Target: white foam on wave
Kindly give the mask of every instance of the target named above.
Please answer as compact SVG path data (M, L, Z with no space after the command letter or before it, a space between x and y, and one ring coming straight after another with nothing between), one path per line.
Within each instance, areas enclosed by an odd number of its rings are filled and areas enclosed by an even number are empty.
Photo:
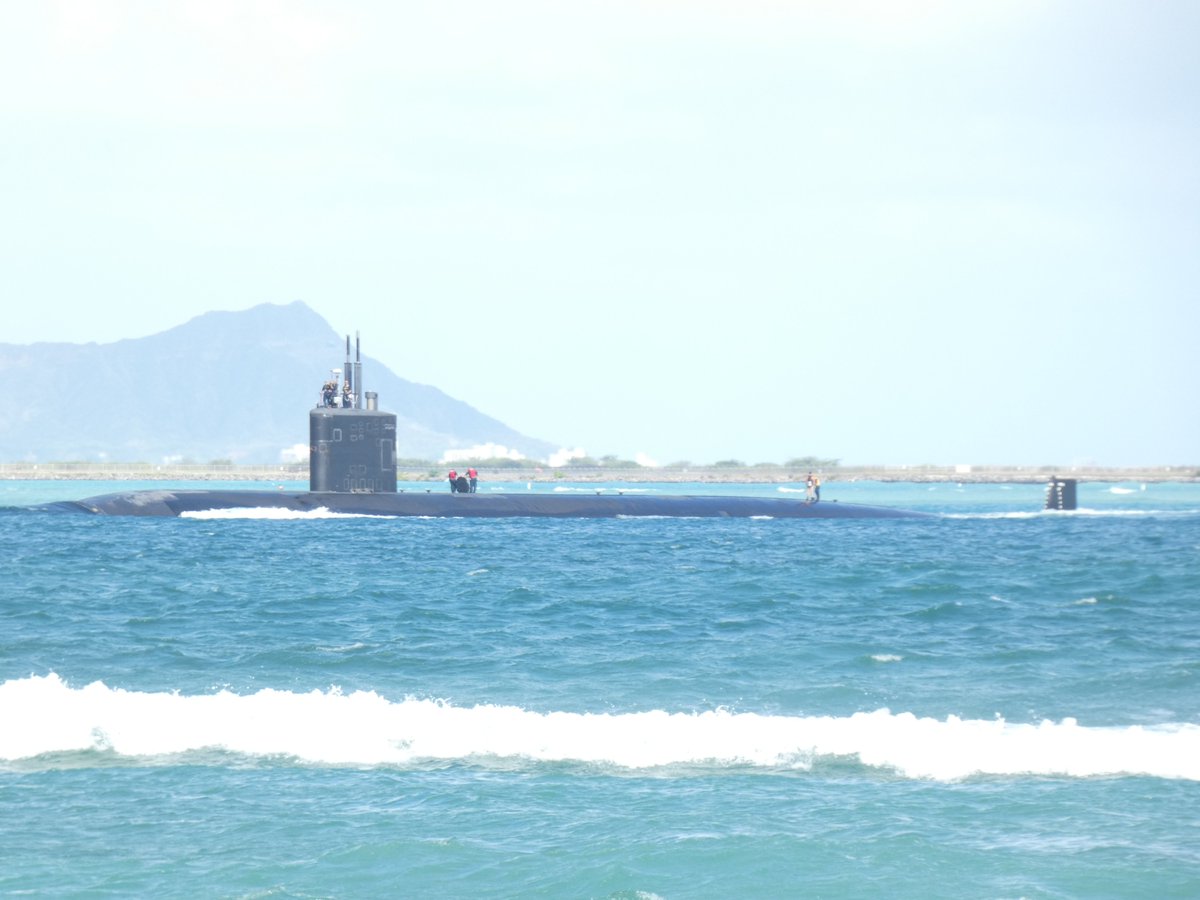
M633 770L684 765L714 769L751 767L805 769L821 758L856 758L864 765L889 769L907 777L952 780L977 775L1097 776L1140 775L1200 781L1200 725L1176 723L1152 726L1082 727L1073 719L1024 724L995 720L936 719L882 709L848 716L778 716L715 710L697 713L655 711L621 714L529 711L515 706L458 706L436 700L407 698L394 702L368 690L344 694L338 688L302 693L265 689L247 695L225 691L202 695L129 691L96 682L75 689L53 674L0 683L0 760L27 760L47 754L98 751L148 762L211 749L257 757L286 757L321 765L419 765L434 761L482 762L489 759L604 765Z
M279 508L256 508L232 508L181 512L180 517L206 520L225 519L313 520L318 519L367 518L393 518L389 516L334 512L322 507L310 510L295 510Z
M1081 508L1074 510L1038 510L956 513L941 513L941 518L954 519L1031 519L1045 517L1148 517L1195 515L1197 510L1107 509Z
M1009 511L1005 512L952 513L941 513L941 518L954 519L1032 519L1043 515L1045 511Z

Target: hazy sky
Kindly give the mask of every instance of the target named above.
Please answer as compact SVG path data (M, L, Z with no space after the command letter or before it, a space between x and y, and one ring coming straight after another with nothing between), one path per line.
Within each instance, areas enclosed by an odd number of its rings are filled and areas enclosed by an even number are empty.
M204 312L302 300L404 378L433 385L530 435L599 454L677 461L778 461L811 454L853 463L1200 464L1200 2L770 2L763 0L548 2L12 2L0 3L0 343L111 341L161 332ZM315 380L331 363L314 359Z

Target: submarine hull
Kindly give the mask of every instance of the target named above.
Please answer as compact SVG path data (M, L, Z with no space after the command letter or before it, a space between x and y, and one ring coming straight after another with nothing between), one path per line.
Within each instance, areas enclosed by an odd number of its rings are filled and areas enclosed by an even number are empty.
M924 513L834 501L808 502L783 498L695 496L683 495L656 496L611 494L575 495L528 493L469 494L438 492L358 493L326 491L297 492L238 490L140 490L107 494L81 500L49 504L45 509L103 515L164 517L218 510L276 509L303 512L324 510L335 513L399 517L474 518L536 517L555 518L676 517L871 518L928 518Z
M309 491L219 490L133 490L40 506L41 510L115 516L170 517L214 511L272 510L394 517L463 518L598 518L639 517L906 518L922 514L878 507L766 497L731 497L627 494L597 491L593 494L525 493L475 493L422 490L397 491L396 452L396 414L379 410L376 393L362 390L361 354L357 347L352 361L350 335L346 336L345 369L331 369L332 378L323 384L318 405L309 412Z

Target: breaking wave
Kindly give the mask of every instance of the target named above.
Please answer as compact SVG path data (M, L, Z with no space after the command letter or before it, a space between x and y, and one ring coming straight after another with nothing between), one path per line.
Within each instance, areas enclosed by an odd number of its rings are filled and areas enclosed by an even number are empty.
M203 695L130 691L95 682L75 689L54 673L0 683L0 760L54 766L56 755L70 755L72 765L89 764L78 755L97 754L147 764L166 762L178 756L212 751L269 759L288 758L315 765L416 766L450 762L469 764L568 764L624 770L700 767L706 770L809 770L822 762L852 762L918 779L955 780L973 776L1145 776L1200 781L1200 724L1173 723L1150 726L1086 727L1071 719L1024 724L995 720L938 719L882 709L845 716L785 716L727 711L606 713L540 712L500 705L461 706L433 699L390 700L370 690L345 694L337 689L299 693L267 689L244 695L225 690Z

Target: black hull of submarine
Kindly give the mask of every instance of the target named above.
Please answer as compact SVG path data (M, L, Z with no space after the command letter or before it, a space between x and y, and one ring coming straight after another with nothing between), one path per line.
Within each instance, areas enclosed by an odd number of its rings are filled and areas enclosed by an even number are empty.
M189 513L224 510L273 509L300 512L325 511L344 514L399 517L466 518L540 517L545 518L698 517L847 519L852 518L928 518L924 513L832 501L808 502L783 498L696 496L678 495L657 496L612 494L576 495L529 493L468 494L441 492L350 493L334 491L298 492L239 490L141 490L108 494L81 500L49 504L49 510L105 515L173 517Z
M309 412L309 492L246 490L135 490L49 504L40 509L114 516L175 517L191 513L264 509L303 513L324 510L332 513L388 517L473 518L537 517L542 518L597 518L640 517L905 518L923 514L870 506L774 498L662 495L510 493L483 494L442 491L397 491L396 446L396 414L379 410L375 393L362 390L361 355L352 360L347 335L345 369L331 369L332 379L323 384L320 403Z

